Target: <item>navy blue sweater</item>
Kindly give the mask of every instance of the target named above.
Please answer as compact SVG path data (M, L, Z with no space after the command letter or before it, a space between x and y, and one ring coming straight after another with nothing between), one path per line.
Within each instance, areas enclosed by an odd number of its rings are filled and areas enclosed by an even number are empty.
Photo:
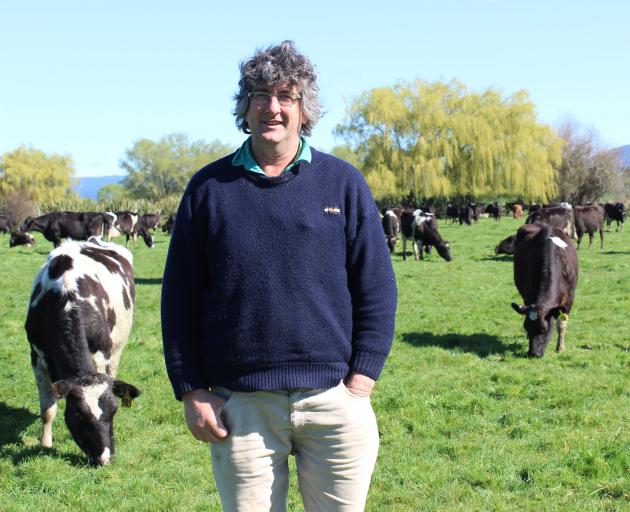
M179 208L167 258L162 291L162 331L167 370L177 399L187 391L219 385L235 390L248 391L304 387L323 388L334 386L352 370L378 379L392 343L396 302L395 278L376 206L363 178L353 166L331 156L312 149L312 163L305 162L278 177L265 177L231 165L233 154L204 167L190 181Z

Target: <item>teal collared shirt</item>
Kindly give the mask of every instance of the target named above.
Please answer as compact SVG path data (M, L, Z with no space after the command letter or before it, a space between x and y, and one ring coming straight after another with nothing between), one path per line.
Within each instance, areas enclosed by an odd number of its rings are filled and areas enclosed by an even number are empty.
M266 174L255 160L251 151L251 137L249 137L242 145L236 153L232 160L231 164L234 166L243 166L248 171L264 175ZM308 143L304 137L300 137L300 146L295 159L282 172L287 172L297 165L301 161L311 162L312 155L310 147Z

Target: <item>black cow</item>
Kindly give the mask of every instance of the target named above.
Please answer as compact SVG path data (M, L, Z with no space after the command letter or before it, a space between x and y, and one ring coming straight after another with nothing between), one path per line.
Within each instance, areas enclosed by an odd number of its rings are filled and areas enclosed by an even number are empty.
M9 245L10 247L21 246L31 247L35 245L36 241L34 237L27 233L22 233L16 232L11 234Z
M458 220L460 225L464 224L471 225L473 220L475 220L475 212L473 206L469 204L470 205L464 205L460 207L459 212Z
M515 235L511 235L500 242L495 248L495 254L499 255L500 254L506 254L510 255L514 254L514 242L516 237Z
M55 248L59 246L62 238L68 238L74 240L86 240L93 236L101 236L109 231L109 218L102 213L96 212L66 212L52 212L36 218L28 217L18 231L23 232L35 231L42 232L45 238L53 243Z
M561 230L542 223L524 225L517 231L514 249L514 279L516 286L524 301L525 305L511 304L514 310L525 316L524 325L529 341L528 355L542 357L553 333L554 324L557 320L558 338L556 351L564 351L564 340L570 312L573 304L578 277L578 262L576 250L568 236Z
M499 202L495 202L491 204L486 205L485 212L486 213L497 221L500 221L501 215L501 208L498 203Z
M525 220L525 224L532 224L537 222L544 223L562 230L570 237L574 239L577 239L573 209L568 205L564 206L545 208L540 208L531 212Z
M438 231L435 215L423 211L419 209L414 211L410 210L404 210L401 214L401 229L403 245L403 260L406 260L406 243L408 239L412 239L412 244L415 260L423 259L423 245L426 252L433 245L441 257L447 261L451 261L450 248L449 242L443 240Z
M393 255L395 248L396 244L398 240L399 226L399 221L397 216L395 212L391 209L386 209L383 215L382 221L382 225L389 250Z
M11 233L12 229L11 223L9 218L5 215L0 215L0 233L5 234Z
M149 228L139 221L141 217L136 213L128 211L123 211L119 212L116 212L116 220L109 232L109 238L111 239L124 234L126 238L125 245L127 246L130 238L133 238L134 246L136 246L138 236L142 237L146 245L150 248L154 246L154 239L149 230Z
M122 350L127 341L133 318L135 294L131 252L120 246L93 238L86 242L69 241L51 252L35 278L25 327L31 350L31 361L38 387L43 430L41 441L44 447L52 447L52 423L56 414L56 401L66 397L65 422L73 438L86 455L90 464L96 466L109 463L114 454L113 419L118 406L115 396L123 398L123 405L127 405L141 393L135 386L115 379Z
M591 247L595 232L599 230L600 238L600 248L603 249L604 237L604 223L605 217L604 208L599 205L585 205L583 206L577 206L573 209L575 221L575 227L577 235L577 247L579 249L582 238L586 232L589 236L589 249Z
M459 211L458 207L449 203L446 208L446 216L448 221L449 219L451 223L457 222L459 218Z
M606 220L606 224L609 231L610 231L610 227L613 221L617 222L616 223L616 231L619 231L620 227L622 232L627 214L624 204L620 202L615 203L606 203L603 205L605 213Z
M476 223L484 212L485 214L485 206L481 203L471 203L470 206L472 208L473 212L473 219Z
M175 223L176 215L177 214L173 213L168 216L166 223L164 223L161 230L171 236L172 232Z

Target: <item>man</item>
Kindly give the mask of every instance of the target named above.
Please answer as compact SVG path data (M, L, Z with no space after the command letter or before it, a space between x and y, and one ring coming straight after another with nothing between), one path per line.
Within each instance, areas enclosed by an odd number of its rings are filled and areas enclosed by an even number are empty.
M224 509L246 511L285 510L288 487L288 456L294 454L305 511L363 510L378 449L378 432L369 397L391 347L396 303L395 280L376 205L361 174L349 164L311 148L306 141L321 113L315 71L310 61L297 51L291 40L259 51L242 65L235 111L237 127L251 135L237 152L202 168L190 181L177 213L163 280L162 321L166 365L176 398L184 401L186 422L194 438L211 443L213 471Z

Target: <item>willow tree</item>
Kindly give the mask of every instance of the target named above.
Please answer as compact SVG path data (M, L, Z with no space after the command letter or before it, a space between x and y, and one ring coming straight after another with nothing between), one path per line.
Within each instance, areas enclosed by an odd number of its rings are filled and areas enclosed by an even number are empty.
M410 194L423 198L448 196L477 197L518 196L536 200L547 201L556 195L555 170L561 160L561 142L551 128L537 122L534 106L524 91L505 98L497 91L490 89L480 94L468 91L458 81L428 83L419 80L409 84L400 83L393 87L376 88L365 92L348 107L346 118L335 130L351 148L363 155L363 172L376 197Z
M190 142L186 134L174 133L163 137L157 141L146 139L141 139L135 142L132 148L126 150L125 157L120 161L120 166L128 173L122 184L133 197L153 200L173 195L180 195L193 173L205 165L232 152L233 148L216 141L209 144L202 140Z
M70 198L74 196L72 187L75 170L72 159L68 156L49 154L37 149L22 146L3 155L0 164L0 199L8 200L12 197L20 197L39 204L51 202L60 198Z

